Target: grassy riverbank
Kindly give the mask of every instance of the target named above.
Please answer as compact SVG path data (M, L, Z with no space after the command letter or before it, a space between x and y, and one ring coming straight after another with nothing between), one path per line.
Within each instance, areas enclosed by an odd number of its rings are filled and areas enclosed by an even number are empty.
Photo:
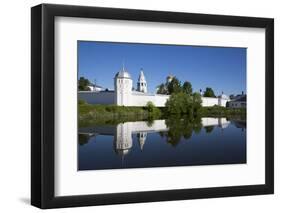
M133 121L148 120L153 120L162 118L163 112L158 108L153 106L137 107L128 107L112 105L93 105L85 103L86 102L79 101L78 107L79 115L79 126L85 126L97 124L117 124L123 122Z
M162 119L169 118L171 115L168 114L165 108L158 108L152 105L148 105L143 107L128 107L112 105L93 105L85 103L86 102L79 101L78 107L79 115L78 117L79 121L79 126L84 126L104 124L116 124L124 122L133 121L139 121L143 120L152 121L158 119ZM234 109L217 106L212 107L201 107L198 113L198 117L225 117L229 119L233 119L246 120L246 109Z
M199 111L200 116L203 117L225 117L231 119L247 120L246 119L246 109L244 108L240 108L236 109L232 108L228 108L219 106L215 106L211 107L202 107Z

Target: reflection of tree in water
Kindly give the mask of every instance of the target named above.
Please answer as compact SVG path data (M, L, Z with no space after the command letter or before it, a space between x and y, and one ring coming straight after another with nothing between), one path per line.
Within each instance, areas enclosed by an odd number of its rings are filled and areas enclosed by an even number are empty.
M86 134L78 134L78 141L79 145L83 145L88 143L90 138L90 136Z
M154 121L153 117L148 117L147 121L146 122L146 123L148 127L152 127L153 123L154 125Z
M193 131L197 134L199 134L200 133L203 126L201 121L201 117L197 116L198 117L194 117L193 120Z
M193 130L197 132L197 133L201 131L202 126L201 122L201 118L197 118L188 116L179 117L181 116L170 116L169 118L165 120L165 122L169 130L166 134L167 138L167 143L172 144L170 145L176 146L180 141L182 137L186 139L187 141L190 137L191 138Z
M159 132L158 133L161 138L164 138L166 134L165 133L167 132L161 131Z
M206 133L211 133L213 131L214 127L215 126L206 126L205 128L204 126Z

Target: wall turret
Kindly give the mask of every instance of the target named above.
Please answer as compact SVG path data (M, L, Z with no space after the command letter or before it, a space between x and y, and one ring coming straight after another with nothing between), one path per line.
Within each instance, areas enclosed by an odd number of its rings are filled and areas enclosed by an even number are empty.
M118 72L115 76L114 80L115 92L115 104L123 106L129 106L130 104L131 97L132 87L133 82L129 73L125 70L124 66L123 64L122 70Z

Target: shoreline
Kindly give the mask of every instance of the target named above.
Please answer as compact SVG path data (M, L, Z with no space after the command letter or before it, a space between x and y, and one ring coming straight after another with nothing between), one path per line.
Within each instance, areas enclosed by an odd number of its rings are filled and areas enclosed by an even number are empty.
M221 107L217 106L209 107L201 107L196 115L174 114L167 114L165 107L159 108L155 107L154 111L149 111L148 107L133 107L110 105L93 105L85 103L78 103L78 115L79 127L94 125L108 124L113 125L115 124L133 121L151 121L159 119L165 119L174 118L176 119L185 117L192 122L192 121L202 117L215 117L220 118L224 117L230 120L237 120L246 121L246 109L237 109Z

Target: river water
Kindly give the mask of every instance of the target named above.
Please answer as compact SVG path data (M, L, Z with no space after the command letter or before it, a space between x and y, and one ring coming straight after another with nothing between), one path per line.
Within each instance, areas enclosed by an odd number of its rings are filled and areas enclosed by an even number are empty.
M202 118L196 121L190 121L182 119L172 119L148 121L140 121L120 123L116 125L102 125L79 128L78 136L78 170L90 170L111 169L134 168L180 166L212 165L223 164L241 164L246 163L246 121L228 120L225 118Z

